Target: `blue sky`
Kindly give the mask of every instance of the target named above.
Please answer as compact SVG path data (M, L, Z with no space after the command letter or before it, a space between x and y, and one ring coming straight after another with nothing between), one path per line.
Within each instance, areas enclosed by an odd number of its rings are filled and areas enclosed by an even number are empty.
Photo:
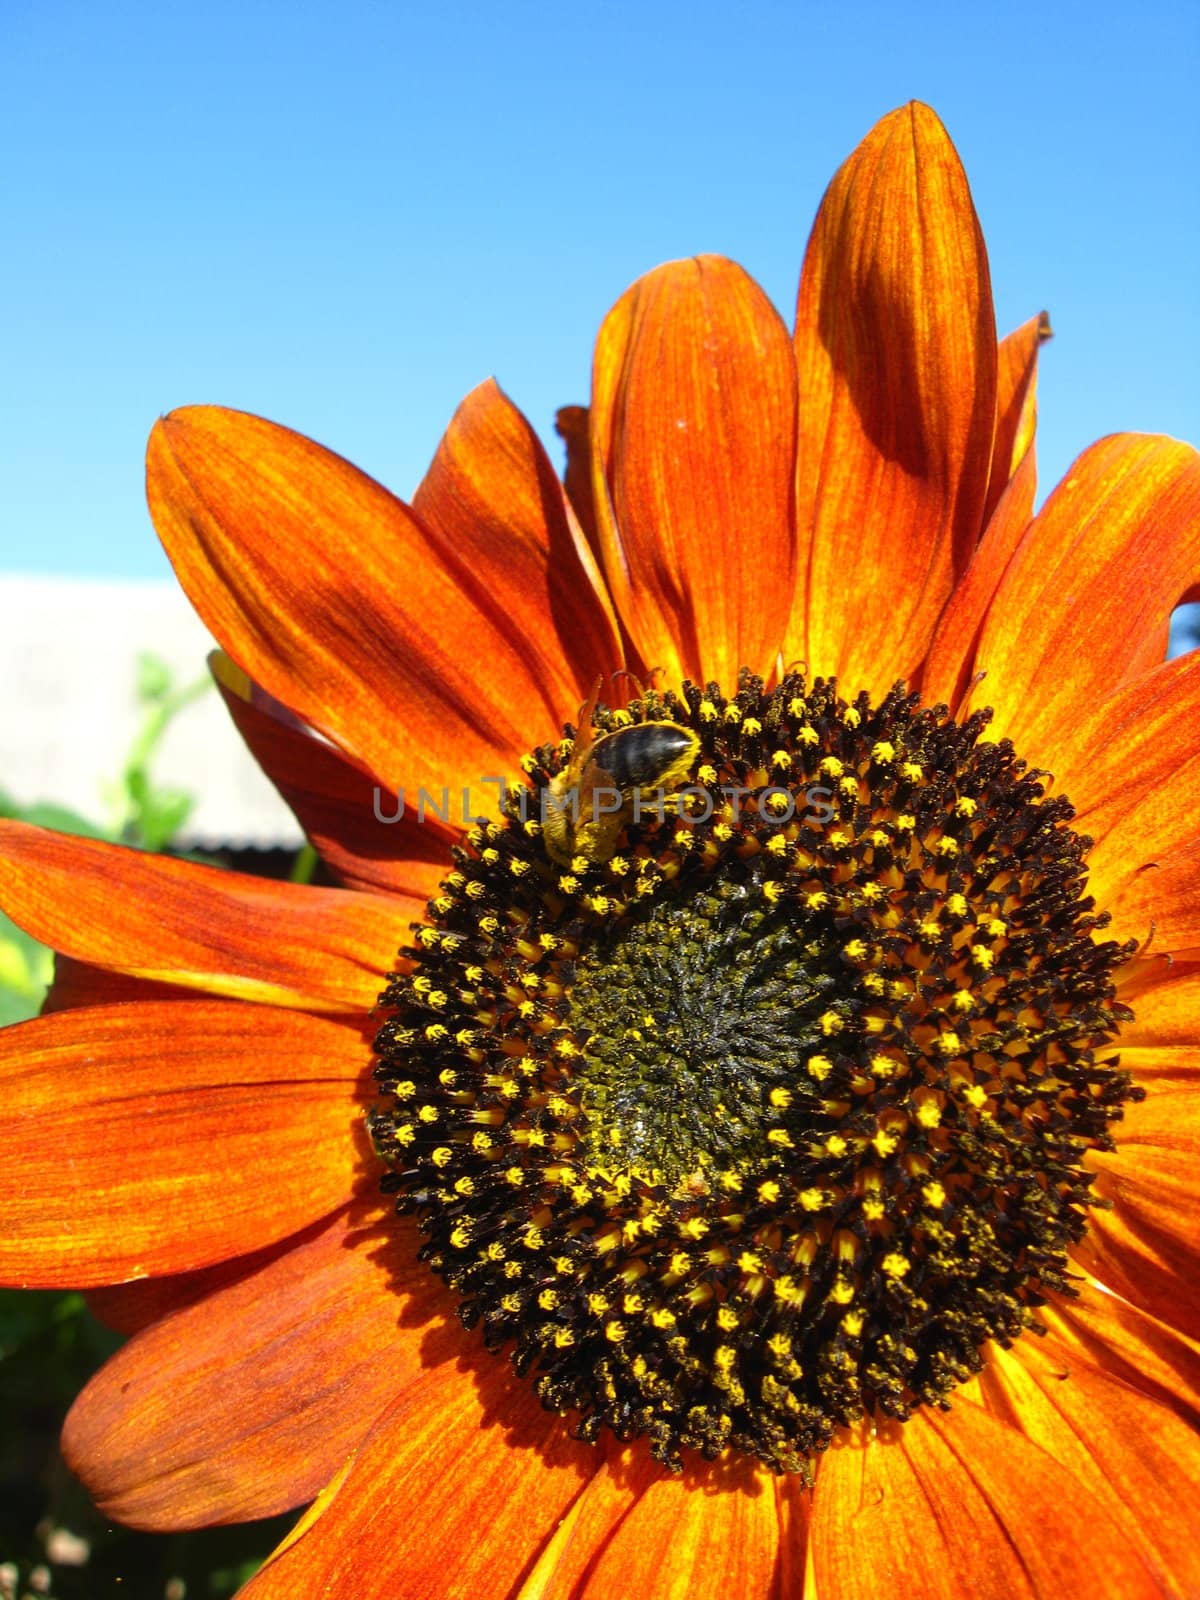
M216 401L266 414L334 446L403 494L412 492L459 398L493 373L549 440L556 406L586 399L592 337L604 312L631 279L661 260L698 251L723 251L746 264L790 319L798 266L815 207L834 169L878 116L913 96L937 108L964 156L989 245L1001 330L1048 306L1058 335L1044 355L1040 447L1044 486L1095 436L1126 426L1200 439L1200 206L1197 202L1200 11L1192 0L1143 6L862 4L445 4L130 4L0 0L0 132L6 167L0 302L7 310L0 388L0 570L134 576L166 572L143 504L141 459L156 414L184 403Z

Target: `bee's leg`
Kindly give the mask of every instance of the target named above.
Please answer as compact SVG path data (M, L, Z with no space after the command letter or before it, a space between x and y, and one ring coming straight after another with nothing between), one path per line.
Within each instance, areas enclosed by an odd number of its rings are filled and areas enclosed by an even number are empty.
M611 682L615 685L619 678L628 678L633 685L636 692L635 699L644 702L646 696L646 692L639 678L631 671L627 669L620 669L611 675Z
M598 677L589 695L581 705L578 711L575 738L577 745L586 739L590 746L591 741L589 735L594 722L594 717L599 695L603 685L603 677Z

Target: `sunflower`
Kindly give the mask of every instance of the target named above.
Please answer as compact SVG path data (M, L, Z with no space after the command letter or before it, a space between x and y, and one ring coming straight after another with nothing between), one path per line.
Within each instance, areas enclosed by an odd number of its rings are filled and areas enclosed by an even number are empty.
M1164 662L1169 613L1200 581L1200 462L1167 438L1117 436L1087 450L1034 515L1037 317L997 344L984 246L958 157L933 112L914 104L883 119L841 169L822 202L803 266L794 335L740 267L715 256L665 265L633 285L602 323L589 408L564 411L565 489L528 423L491 382L462 403L410 507L322 448L261 419L207 407L167 415L148 445L149 507L181 581L223 649L215 669L236 725L316 846L336 887L269 884L8 823L0 830L0 896L12 917L61 953L46 1015L2 1036L9 1149L0 1261L7 1282L86 1288L99 1315L132 1336L78 1400L65 1429L66 1455L107 1515L169 1530L310 1508L245 1596L800 1597L1200 1594L1200 1558L1182 1510L1197 1498L1200 1280L1193 1216L1200 983L1200 653Z

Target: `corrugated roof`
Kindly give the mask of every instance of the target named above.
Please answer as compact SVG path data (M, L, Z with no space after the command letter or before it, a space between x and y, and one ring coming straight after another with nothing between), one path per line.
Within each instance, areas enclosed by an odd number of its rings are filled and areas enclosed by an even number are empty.
M147 651L167 663L177 687L207 675L205 660L213 642L177 586L170 581L118 581L0 575L0 787L22 805L51 800L104 824L111 808L104 792L116 779L146 716L136 694L138 656ZM191 793L197 801L181 841L202 846L297 846L302 838L293 816L249 755L214 689L182 710L169 727L152 766L155 782Z

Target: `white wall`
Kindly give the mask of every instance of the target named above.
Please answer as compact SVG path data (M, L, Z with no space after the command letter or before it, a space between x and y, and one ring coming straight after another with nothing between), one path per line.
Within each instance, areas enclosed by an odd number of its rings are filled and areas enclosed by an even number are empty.
M0 575L0 787L21 804L53 800L103 824L109 819L103 785L116 779L144 718L135 691L138 654L146 650L168 663L176 688L208 674L204 662L213 642L174 582L64 579ZM181 838L188 843L244 845L297 845L302 837L291 814L247 752L214 688L182 711L167 731L152 768L155 782L191 792L197 803Z

